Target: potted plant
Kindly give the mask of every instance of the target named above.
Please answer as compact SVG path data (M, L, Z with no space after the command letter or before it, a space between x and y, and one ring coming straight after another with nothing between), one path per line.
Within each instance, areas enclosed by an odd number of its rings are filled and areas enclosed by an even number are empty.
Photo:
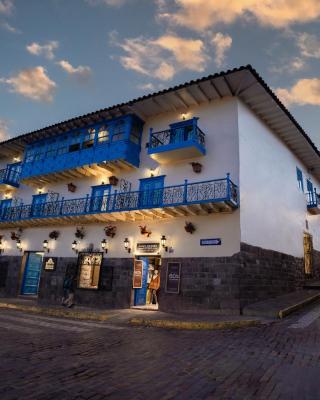
M191 234L193 234L193 233L196 229L193 223L189 222L186 221L185 225L184 229L185 227L185 231Z
M58 240L56 239L60 236L60 232L55 230L49 233L49 238L51 239Z
M201 173L202 169L202 164L197 162L191 162L191 166L192 166L194 172L197 173Z
M116 226L112 225L107 225L104 229L105 234L108 238L109 237L113 238L116 234L116 228L117 230Z
M20 240L22 232L22 229L20 228L19 227L17 231L12 231L11 234L11 240L15 241Z
M140 233L145 236L148 237L150 237L152 233L152 231L147 229L147 227L145 226L139 226L140 230Z
M79 239L83 239L85 236L85 231L83 227L78 227L76 228L75 237Z
M109 179L110 186L111 185L115 186L117 185L119 180L118 179L117 177L113 175L114 176L110 176Z
M66 186L68 187L68 191L71 192L75 192L77 187L72 183L70 183Z

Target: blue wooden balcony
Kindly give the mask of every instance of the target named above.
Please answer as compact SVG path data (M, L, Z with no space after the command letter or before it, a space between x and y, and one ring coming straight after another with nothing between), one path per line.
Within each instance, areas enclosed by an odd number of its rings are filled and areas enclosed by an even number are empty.
M0 170L0 191L1 191L14 188L18 188L20 183L21 167L21 163L15 163L13 164L8 164L6 168Z
M86 196L82 198L51 201L35 205L31 204L5 208L0 216L0 227L5 228L9 227L38 226L42 225L85 224L98 222L129 221L168 218L195 215L204 215L217 212L229 212L237 208L239 203L238 188L228 177L206 181L181 184L148 191L137 191L122 193L115 192L107 196L95 197Z
M170 129L158 132L150 131L148 153L152 158L161 164L165 164L169 163L193 158L205 155L206 152L205 147L205 135L198 126L198 118L192 118L192 119L175 123L170 125Z
M317 194L316 189L314 189L314 192L308 192L306 193L307 203L307 209L309 213L315 215L320 214L320 197L318 193Z
M119 170L128 170L139 167L143 121L133 115L126 116L109 120L61 134L51 138L38 141L29 145L26 150L21 173L21 181L25 183L48 182L65 180L85 176L97 176L107 172L113 174Z

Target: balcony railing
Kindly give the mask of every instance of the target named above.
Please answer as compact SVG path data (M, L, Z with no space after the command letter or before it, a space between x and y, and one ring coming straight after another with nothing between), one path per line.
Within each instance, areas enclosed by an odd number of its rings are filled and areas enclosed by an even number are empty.
M170 125L170 129L157 132L150 131L148 154L152 155L150 156L160 162L167 161L167 156L163 152L172 152L172 160L176 159L180 159L200 156L205 154L205 135L197 124L197 118L193 118L193 119Z
M316 190L315 188L314 192L308 192L306 193L307 203L307 208L310 213L315 214L320 214L320 197L318 193L317 194Z
M11 168L0 169L0 184L8 185L11 186L15 187L19 187L21 171L20 168L15 170Z
M226 203L232 208L238 208L238 188L230 179L228 174L226 178L193 183L186 182L180 185L164 187L164 188L147 191L138 191L122 193L115 193L105 196L100 197L96 196L92 197L88 196L83 198L53 201L35 205L23 205L15 207L9 207L3 210L0 215L0 222L10 222L44 218L57 218L73 216L130 211L159 208L206 203Z

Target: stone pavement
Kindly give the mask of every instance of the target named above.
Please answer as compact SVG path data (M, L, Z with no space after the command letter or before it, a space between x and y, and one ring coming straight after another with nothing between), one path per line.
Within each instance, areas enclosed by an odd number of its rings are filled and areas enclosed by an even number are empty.
M16 311L0 310L0 400L13 400L88 399L92 400L115 399L191 400L196 399L212 400L226 399L230 400L275 399L320 400L320 302L285 320L246 329L211 331L177 331L122 326L107 322L92 322L33 315Z

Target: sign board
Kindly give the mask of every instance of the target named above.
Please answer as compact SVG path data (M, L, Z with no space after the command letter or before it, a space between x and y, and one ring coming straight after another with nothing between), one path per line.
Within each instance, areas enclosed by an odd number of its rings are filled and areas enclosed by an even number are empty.
M138 253L145 254L151 254L158 253L160 250L160 243L158 242L138 242L136 246L136 249Z
M221 238L209 238L207 239L200 239L200 245L203 246L215 246L223 244Z
M43 259L44 270L49 271L54 271L56 269L57 261L57 257L47 257Z
M133 288L142 288L142 284L143 268L143 261L141 260L135 260L134 264L133 279Z
M178 294L180 290L181 267L181 263L177 262L168 262L167 266L166 287L166 292L169 293L173 293Z
M79 253L78 264L79 262L79 280L78 287L84 289L98 289L99 284L100 272L103 256L101 252L91 252L87 253Z

